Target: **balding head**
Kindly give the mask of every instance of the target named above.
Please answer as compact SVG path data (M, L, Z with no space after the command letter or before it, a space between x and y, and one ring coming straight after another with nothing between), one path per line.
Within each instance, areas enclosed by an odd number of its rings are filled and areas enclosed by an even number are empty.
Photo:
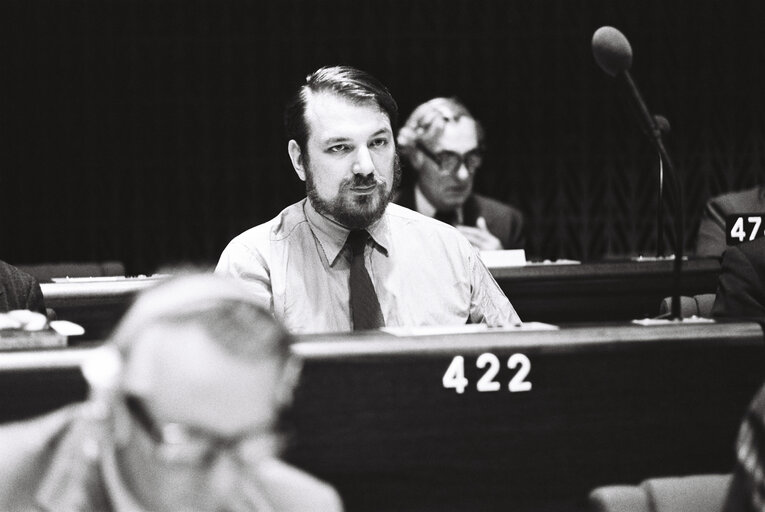
M119 349L122 361L113 400L115 452L126 484L145 508L153 510L172 510L187 509L212 510L225 509L243 473L238 461L272 456L276 451L275 426L289 386L284 380L289 338L285 330L236 282L221 276L207 274L173 278L140 294L114 333L113 342Z
M173 278L141 293L113 333L112 340L124 355L129 354L137 334L154 325L198 325L209 335L210 339L232 354L254 360L265 355L276 354L286 358L288 354L289 337L287 333L239 282L217 275L207 273Z

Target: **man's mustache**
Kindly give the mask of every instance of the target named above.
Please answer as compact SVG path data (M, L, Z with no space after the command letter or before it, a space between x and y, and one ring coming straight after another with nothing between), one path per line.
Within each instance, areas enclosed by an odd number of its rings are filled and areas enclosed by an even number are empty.
M366 175L355 175L344 184L344 188L364 188L369 187L375 184L384 184L386 180L384 180L374 173Z

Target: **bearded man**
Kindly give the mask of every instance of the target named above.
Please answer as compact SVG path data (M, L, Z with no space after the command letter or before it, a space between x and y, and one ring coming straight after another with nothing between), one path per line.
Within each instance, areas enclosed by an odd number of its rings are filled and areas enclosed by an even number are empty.
M222 253L215 272L239 277L270 312L293 333L335 332L375 329L385 326L447 326L483 322L494 326L520 323L519 317L471 245L455 228L390 202L401 175L394 137L398 105L384 85L367 73L348 66L324 67L308 75L285 111L289 155L296 174L306 183L307 198L286 208L275 218L235 237Z

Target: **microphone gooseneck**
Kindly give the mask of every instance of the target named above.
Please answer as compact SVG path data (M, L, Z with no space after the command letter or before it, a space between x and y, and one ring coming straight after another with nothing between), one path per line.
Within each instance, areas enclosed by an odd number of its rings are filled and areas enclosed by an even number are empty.
M606 74L621 79L629 91L637 111L642 128L654 145L667 172L670 196L674 199L675 214L674 219L674 258L671 315L674 319L682 319L682 312L680 306L680 290L684 241L684 209L681 190L676 172L662 139L662 132L669 132L669 124L663 117L651 115L629 70L632 64L632 49L628 40L617 28L604 26L596 30L592 39L592 51L596 62ZM662 230L664 225L659 225L657 229Z

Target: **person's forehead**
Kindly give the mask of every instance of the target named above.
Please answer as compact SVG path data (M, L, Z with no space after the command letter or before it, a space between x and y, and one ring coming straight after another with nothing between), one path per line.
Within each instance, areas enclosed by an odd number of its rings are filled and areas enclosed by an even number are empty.
M448 150L463 153L477 148L478 144L478 132L475 120L466 116L462 116L455 120L446 123L443 132L437 142L437 150Z
M205 427L209 430L232 433L244 429L259 418L266 407L261 394L268 395L268 388L276 384L280 368L279 360L272 356L254 362L227 352L221 347L199 326L192 323L184 325L157 325L148 329L139 336L126 362L122 390L138 396L149 404L153 415L162 421L172 421Z
M305 115L309 131L309 137L318 142L334 139L347 138L351 139L367 137L381 131L391 132L390 122L386 113L372 101L358 103L331 92L310 93L307 101Z

